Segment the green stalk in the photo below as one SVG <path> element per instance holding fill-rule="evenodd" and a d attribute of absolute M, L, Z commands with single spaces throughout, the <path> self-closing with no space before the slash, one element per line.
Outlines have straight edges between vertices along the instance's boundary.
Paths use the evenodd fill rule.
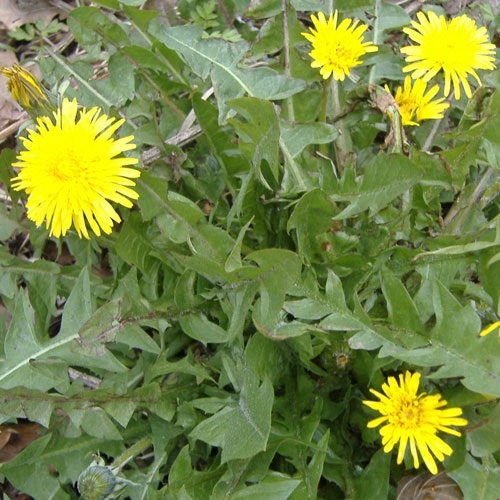
<path fill-rule="evenodd" d="M 289 41 L 288 22 L 287 15 L 288 17 L 287 0 L 282 0 L 283 20 L 283 40 L 284 46 L 283 45 L 284 54 L 284 69 L 285 75 L 289 77 L 291 76 L 290 63 L 290 52 Z M 286 100 L 288 116 L 288 120 L 291 122 L 295 122 L 295 118 L 293 102 L 293 97 L 289 96 Z"/>
<path fill-rule="evenodd" d="M 443 118 L 437 119 L 439 120 L 434 120 L 433 126 L 422 148 L 422 152 L 429 152 L 431 147 L 434 139 L 442 123 L 446 116 L 446 114 L 450 108 L 449 106 L 443 113 Z M 450 103 L 454 97 L 454 91 L 452 90 L 446 101 L 446 102 Z"/>
<path fill-rule="evenodd" d="M 380 4 L 380 0 L 376 0 L 375 5 L 375 19 L 373 27 L 373 44 L 378 46 L 379 42 L 379 30 L 378 25 L 379 27 Z M 370 71 L 369 78 L 369 84 L 375 84 L 376 65 L 373 65 Z"/>
<path fill-rule="evenodd" d="M 323 80 L 322 92 L 322 96 L 320 104 L 320 109 L 318 117 L 318 121 L 321 123 L 326 123 L 327 110 L 329 87 L 327 80 Z M 323 155 L 328 156 L 328 144 L 319 144 L 319 150 Z"/>
<path fill-rule="evenodd" d="M 149 447 L 153 443 L 149 436 L 144 437 L 129 448 L 113 461 L 111 465 L 113 467 L 120 467 L 124 465 L 133 458 L 141 453 Z"/>
<path fill-rule="evenodd" d="M 453 205 L 444 219 L 445 233 L 449 234 L 458 235 L 462 234 L 462 228 L 468 218 L 470 212 L 479 200 L 490 183 L 490 179 L 495 171 L 492 167 L 488 167 L 474 189 L 467 195 L 464 193 L 457 197 Z"/>
<path fill-rule="evenodd" d="M 439 118 L 441 119 L 434 120 L 434 123 L 432 128 L 428 136 L 427 137 L 422 149 L 423 152 L 427 152 L 431 149 L 432 143 L 437 133 L 443 119 L 444 118 Z"/>
<path fill-rule="evenodd" d="M 290 169 L 297 182 L 298 187 L 300 191 L 307 191 L 307 186 L 300 172 L 299 166 L 295 162 L 282 138 L 279 138 L 279 144 L 280 146 L 286 161 L 286 164 Z"/>
<path fill-rule="evenodd" d="M 394 105 L 390 105 L 388 109 L 391 115 L 392 124 L 394 135 L 394 143 L 391 149 L 391 153 L 402 153 L 403 149 L 403 133 L 401 116 L 399 111 Z"/>
<path fill-rule="evenodd" d="M 337 124 L 339 131 L 339 137 L 336 142 L 336 153 L 339 169 L 342 169 L 343 165 L 343 159 L 345 154 L 351 152 L 350 137 L 349 132 L 345 126 L 343 119 L 338 119 Z M 331 77 L 331 81 L 330 85 L 332 94 L 332 98 L 333 116 L 341 116 L 342 111 L 341 107 L 338 81 Z M 340 149 L 344 153 L 339 153 Z"/>

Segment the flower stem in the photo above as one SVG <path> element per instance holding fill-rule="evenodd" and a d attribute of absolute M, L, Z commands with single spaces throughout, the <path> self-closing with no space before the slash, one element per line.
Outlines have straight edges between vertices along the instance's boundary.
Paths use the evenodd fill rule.
<path fill-rule="evenodd" d="M 375 18 L 373 28 L 373 43 L 376 47 L 379 43 L 379 19 L 381 3 L 381 0 L 376 0 L 375 5 Z M 375 84 L 376 68 L 375 63 L 371 68 L 369 76 L 369 84 Z"/>
<path fill-rule="evenodd" d="M 120 467 L 139 454 L 149 447 L 153 443 L 150 437 L 146 436 L 141 439 L 129 448 L 113 461 L 112 467 Z"/>
<path fill-rule="evenodd" d="M 284 65 L 284 71 L 286 76 L 289 77 L 291 76 L 290 65 L 290 52 L 289 41 L 288 22 L 287 15 L 288 17 L 287 0 L 282 0 L 283 20 L 283 43 Z M 295 121 L 293 98 L 291 95 L 286 100 L 288 116 L 288 120 L 291 122 Z"/>
<path fill-rule="evenodd" d="M 443 119 L 444 118 L 440 118 L 440 119 L 435 120 L 432 128 L 428 136 L 427 137 L 422 149 L 423 152 L 427 152 L 431 149 L 432 143 L 437 133 Z"/>
<path fill-rule="evenodd" d="M 453 205 L 445 217 L 444 222 L 445 232 L 448 234 L 460 235 L 462 231 L 462 228 L 470 212 L 487 188 L 491 177 L 495 171 L 492 167 L 486 168 L 486 170 L 480 180 L 476 184 L 476 186 L 467 197 L 462 194 L 458 196 Z"/>
<path fill-rule="evenodd" d="M 350 144 L 350 136 L 348 131 L 344 124 L 344 119 L 337 120 L 337 124 L 339 131 L 339 137 L 336 142 L 336 150 L 337 162 L 340 169 L 342 169 L 344 156 L 351 150 Z M 332 100 L 333 116 L 341 116 L 341 107 L 338 81 L 331 77 L 331 81 L 330 85 L 332 94 Z"/>
<path fill-rule="evenodd" d="M 442 122 L 446 116 L 446 112 L 451 108 L 449 107 L 443 112 L 443 118 L 434 121 L 432 129 L 427 137 L 422 149 L 423 152 L 429 152 L 431 147 L 434 139 L 437 133 Z M 452 90 L 449 96 L 446 100 L 449 104 L 454 97 L 454 90 Z"/>
<path fill-rule="evenodd" d="M 327 110 L 329 89 L 328 81 L 323 79 L 322 91 L 322 95 L 320 105 L 320 109 L 318 117 L 318 121 L 321 123 L 326 123 Z M 319 144 L 319 150 L 323 155 L 328 156 L 328 144 Z"/>
<path fill-rule="evenodd" d="M 389 108 L 391 115 L 392 121 L 392 125 L 394 136 L 394 144 L 391 150 L 392 153 L 402 153 L 403 149 L 403 137 L 402 122 L 400 113 L 398 109 L 394 106 L 390 104 Z"/>
<path fill-rule="evenodd" d="M 300 172 L 299 166 L 295 162 L 284 142 L 280 137 L 279 142 L 280 146 L 286 161 L 287 166 L 289 167 L 293 174 L 297 182 L 298 191 L 303 191 L 307 190 L 306 184 Z"/>
<path fill-rule="evenodd" d="M 333 109 L 333 115 L 336 116 L 340 114 L 341 110 L 338 81 L 332 77 L 331 80 L 332 101 Z"/>

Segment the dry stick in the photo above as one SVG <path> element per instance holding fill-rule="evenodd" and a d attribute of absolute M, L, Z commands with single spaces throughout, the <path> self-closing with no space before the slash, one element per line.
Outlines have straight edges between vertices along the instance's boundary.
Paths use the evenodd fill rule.
<path fill-rule="evenodd" d="M 413 13 L 422 8 L 423 3 L 425 3 L 425 0 L 416 0 L 407 5 L 404 9 L 407 14 L 411 16 Z"/>
<path fill-rule="evenodd" d="M 0 131 L 0 141 L 1 141 L 8 137 L 13 133 L 17 131 L 21 125 L 29 119 L 27 113 L 23 113 L 20 118 L 10 125 L 9 125 Z"/>
<path fill-rule="evenodd" d="M 188 131 L 193 125 L 196 118 L 196 117 L 195 113 L 193 109 L 191 109 L 180 128 L 178 134 L 184 133 Z M 214 92 L 214 88 L 212 85 L 201 97 L 202 100 L 207 100 Z"/>
<path fill-rule="evenodd" d="M 84 386 L 86 386 L 92 389 L 98 389 L 101 383 L 100 379 L 95 377 L 79 371 L 70 367 L 68 370 L 68 374 L 71 381 L 77 380 L 81 380 Z"/>
<path fill-rule="evenodd" d="M 284 69 L 285 75 L 289 77 L 291 76 L 290 67 L 290 59 L 289 38 L 287 16 L 287 0 L 282 0 L 283 20 L 283 38 L 284 48 Z M 288 120 L 292 122 L 295 121 L 294 109 L 293 104 L 293 98 L 294 97 L 290 96 L 286 99 L 288 115 Z"/>
<path fill-rule="evenodd" d="M 166 140 L 165 143 L 169 145 L 172 145 L 181 147 L 191 142 L 201 135 L 202 133 L 201 127 L 199 125 L 195 125 L 184 132 L 180 132 L 171 138 Z M 142 160 L 145 165 L 149 164 L 157 160 L 161 157 L 161 153 L 159 148 L 154 147 L 142 153 Z"/>
<path fill-rule="evenodd" d="M 198 125 L 193 125 L 196 118 L 193 108 L 188 114 L 176 135 L 166 140 L 165 144 L 177 146 L 181 147 L 193 141 L 202 134 L 202 128 Z M 161 157 L 161 152 L 158 147 L 154 147 L 142 153 L 142 160 L 145 165 L 149 164 L 155 161 Z M 202 100 L 206 100 L 214 93 L 214 88 L 210 87 L 202 96 Z"/>
<path fill-rule="evenodd" d="M 218 5 L 225 18 L 227 23 L 231 26 L 234 27 L 232 17 L 228 11 L 225 5 L 223 0 L 217 0 Z"/>
<path fill-rule="evenodd" d="M 53 6 L 62 11 L 68 13 L 74 8 L 61 0 L 49 0 L 49 3 Z"/>

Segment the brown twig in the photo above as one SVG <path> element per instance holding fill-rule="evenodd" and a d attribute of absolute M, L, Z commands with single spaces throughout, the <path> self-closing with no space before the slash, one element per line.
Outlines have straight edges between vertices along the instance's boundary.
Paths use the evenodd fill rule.
<path fill-rule="evenodd" d="M 195 125 L 184 132 L 182 132 L 177 134 L 171 138 L 165 141 L 166 144 L 173 145 L 181 147 L 191 142 L 201 135 L 202 133 L 201 127 L 199 125 Z M 142 160 L 144 164 L 148 164 L 155 161 L 161 157 L 161 153 L 159 148 L 154 147 L 142 153 Z"/>
<path fill-rule="evenodd" d="M 2 141 L 8 137 L 13 133 L 17 132 L 17 131 L 21 125 L 29 119 L 27 113 L 23 113 L 20 118 L 0 131 L 0 141 Z"/>

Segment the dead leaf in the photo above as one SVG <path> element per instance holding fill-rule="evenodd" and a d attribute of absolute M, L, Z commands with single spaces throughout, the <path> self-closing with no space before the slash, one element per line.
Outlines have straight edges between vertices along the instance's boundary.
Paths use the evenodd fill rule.
<path fill-rule="evenodd" d="M 402 478 L 398 484 L 397 496 L 396 500 L 463 500 L 463 495 L 456 482 L 443 471 L 433 476 L 430 472 L 423 473 L 417 476 L 406 476 Z"/>
<path fill-rule="evenodd" d="M 0 130 L 4 129 L 7 125 L 10 122 L 18 120 L 24 113 L 23 109 L 17 104 L 11 96 L 6 84 L 8 79 L 0 73 Z M 17 59 L 13 52 L 9 51 L 0 51 L 0 67 L 4 66 L 9 67 L 17 63 Z"/>
<path fill-rule="evenodd" d="M 12 315 L 8 309 L 6 307 L 3 302 L 2 298 L 0 296 L 0 321 L 4 321 L 5 327 L 8 331 L 8 329 L 12 320 Z M 0 441 L 0 448 L 2 447 L 1 442 L 1 438 Z"/>
<path fill-rule="evenodd" d="M 11 484 L 7 481 L 2 485 L 2 490 L 7 496 L 10 500 L 32 500 L 34 499 L 30 496 L 21 492 L 17 489 Z"/>
<path fill-rule="evenodd" d="M 0 463 L 4 463 L 12 459 L 34 440 L 41 436 L 38 434 L 39 424 L 31 423 L 23 423 L 19 424 L 0 425 Z"/>
<path fill-rule="evenodd" d="M 47 24 L 57 15 L 64 12 L 54 7 L 48 0 L 0 0 L 0 23 L 5 25 L 8 30 L 12 30 L 26 23 L 33 23 L 41 18 Z"/>

